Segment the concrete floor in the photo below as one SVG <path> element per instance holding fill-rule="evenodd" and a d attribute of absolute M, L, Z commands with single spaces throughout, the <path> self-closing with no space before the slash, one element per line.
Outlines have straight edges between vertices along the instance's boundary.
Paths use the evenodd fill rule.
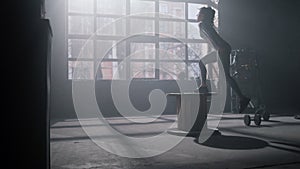
<path fill-rule="evenodd" d="M 197 143 L 193 137 L 186 137 L 176 146 L 170 150 L 157 156 L 146 158 L 131 158 L 121 157 L 110 153 L 97 146 L 85 133 L 76 119 L 63 120 L 54 122 L 51 126 L 51 169 L 151 169 L 197 169 L 254 168 L 258 168 L 269 169 L 274 168 L 283 169 L 300 168 L 300 121 L 291 116 L 272 116 L 269 121 L 263 121 L 260 127 L 254 126 L 246 127 L 243 123 L 243 115 L 239 114 L 228 114 L 223 115 L 218 128 L 222 135 L 211 136 L 209 140 L 201 144 Z M 162 117 L 151 123 L 134 123 L 121 118 L 108 118 L 107 120 L 115 129 L 124 134 L 133 137 L 149 137 L 166 130 L 175 120 L 176 116 L 169 115 Z M 85 123 L 84 125 L 91 128 L 99 126 L 94 119 L 84 119 Z M 208 125 L 214 124 L 214 117 L 209 117 Z M 98 138 L 110 138 L 109 133 L 104 136 L 99 134 Z"/>

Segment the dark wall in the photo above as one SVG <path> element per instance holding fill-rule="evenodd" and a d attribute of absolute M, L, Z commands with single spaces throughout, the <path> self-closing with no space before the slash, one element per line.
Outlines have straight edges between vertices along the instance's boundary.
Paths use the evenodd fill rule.
<path fill-rule="evenodd" d="M 8 19 L 9 23 L 5 23 L 4 27 L 9 29 L 5 34 L 10 35 L 2 37 L 8 37 L 8 41 L 2 40 L 7 46 L 5 57 L 10 61 L 2 62 L 6 69 L 6 73 L 9 77 L 8 79 L 4 78 L 8 87 L 2 88 L 7 92 L 10 103 L 5 109 L 9 117 L 4 118 L 8 135 L 4 135 L 4 139 L 10 146 L 3 144 L 9 152 L 5 155 L 11 162 L 9 167 L 16 168 L 49 168 L 49 132 L 47 113 L 47 104 L 48 100 L 47 95 L 47 58 L 51 44 L 51 35 L 48 21 L 40 18 L 42 0 L 34 0 L 29 2 L 21 1 L 17 1 L 18 3 L 13 6 L 14 8 L 8 10 Z"/>
<path fill-rule="evenodd" d="M 170 93 L 179 92 L 179 89 L 175 81 L 150 81 L 134 80 L 130 83 L 129 90 L 125 92 L 129 97 L 132 104 L 136 109 L 143 112 L 149 109 L 151 105 L 150 106 L 149 98 L 150 92 L 156 89 L 159 89 L 165 93 Z M 111 81 L 98 81 L 96 84 L 96 89 L 95 89 L 97 101 L 102 114 L 107 117 L 112 116 L 120 116 L 112 98 L 111 89 Z M 176 107 L 175 105 L 176 101 L 175 97 L 167 97 L 167 107 L 163 114 L 176 114 Z M 118 88 L 121 90 L 125 89 L 125 84 L 126 86 L 127 81 L 115 81 L 116 85 L 121 87 Z M 113 91 L 116 92 L 118 91 Z"/>
<path fill-rule="evenodd" d="M 299 99 L 297 99 L 299 95 L 300 63 L 300 31 L 300 14 L 299 10 L 300 6 L 300 1 L 294 0 L 220 0 L 219 8 L 220 12 L 220 27 L 221 33 L 225 39 L 229 41 L 234 49 L 239 48 L 250 48 L 256 50 L 259 58 L 261 81 L 263 92 L 263 97 L 268 107 L 274 109 L 289 108 L 293 109 L 299 107 Z"/>
<path fill-rule="evenodd" d="M 62 118 L 64 117 L 75 118 L 74 110 L 72 102 L 71 91 L 72 87 L 67 78 L 67 57 L 65 37 L 65 24 L 65 9 L 66 11 L 65 4 L 66 1 L 58 0 L 52 0 L 50 1 L 46 1 L 46 17 L 50 19 L 53 32 L 51 66 L 51 109 L 50 118 Z"/>

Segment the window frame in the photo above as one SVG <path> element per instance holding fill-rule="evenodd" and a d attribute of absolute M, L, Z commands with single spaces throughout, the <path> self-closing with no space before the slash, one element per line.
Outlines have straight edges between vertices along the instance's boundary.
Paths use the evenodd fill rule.
<path fill-rule="evenodd" d="M 69 34 L 69 16 L 93 16 L 93 32 L 96 32 L 97 28 L 97 19 L 100 17 L 105 17 L 118 18 L 124 16 L 129 16 L 131 13 L 130 8 L 132 0 L 126 0 L 125 15 L 109 14 L 102 14 L 97 11 L 97 6 L 98 0 L 93 0 L 93 4 L 94 4 L 92 13 L 81 13 L 69 12 L 69 4 L 68 2 L 73 0 L 66 0 L 66 43 L 67 69 L 67 79 L 70 80 L 74 79 L 69 77 L 69 62 L 74 61 L 93 61 L 94 65 L 93 72 L 94 76 L 92 80 L 110 80 L 108 79 L 97 79 L 96 75 L 99 71 L 97 66 L 99 62 L 99 60 L 96 56 L 97 45 L 98 41 L 103 41 L 107 40 L 112 41 L 118 41 L 122 39 L 131 35 L 131 19 L 141 19 L 154 21 L 154 35 L 141 35 L 127 39 L 124 43 L 125 43 L 125 56 L 129 56 L 131 53 L 130 48 L 132 43 L 151 43 L 155 44 L 155 49 L 159 49 L 160 42 L 161 43 L 167 42 L 172 43 L 182 43 L 185 45 L 184 54 L 185 58 L 180 61 L 183 61 L 185 65 L 185 77 L 189 80 L 189 75 L 188 66 L 193 63 L 198 63 L 200 60 L 193 60 L 189 59 L 188 54 L 188 44 L 207 44 L 207 42 L 202 39 L 189 39 L 188 32 L 188 23 L 196 23 L 196 19 L 189 19 L 188 13 L 189 9 L 188 4 L 190 3 L 202 5 L 208 5 L 213 7 L 217 10 L 217 4 L 209 0 L 147 0 L 155 3 L 155 12 L 158 13 L 160 9 L 159 5 L 160 1 L 169 2 L 177 2 L 184 3 L 184 19 L 172 18 L 160 17 L 157 13 L 154 17 L 148 16 L 131 16 L 125 18 L 125 36 L 113 35 L 102 35 L 96 34 L 95 36 L 87 35 Z M 69 58 L 68 55 L 68 39 L 78 39 L 87 40 L 90 36 L 93 43 L 93 50 L 94 58 L 79 58 L 75 57 Z M 175 39 L 171 37 L 161 37 L 159 30 L 160 22 L 184 22 L 184 38 Z M 166 62 L 178 62 L 178 60 L 171 60 L 173 59 L 164 60 L 160 58 L 158 50 L 155 50 L 155 58 L 150 60 L 146 60 L 147 62 L 150 61 L 155 63 L 155 78 L 137 78 L 143 80 L 166 80 L 164 79 L 160 79 L 160 64 Z M 126 65 L 125 80 L 132 78 L 131 75 L 131 69 L 130 65 L 134 62 L 139 62 L 144 61 L 137 59 L 126 59 Z M 106 62 L 116 62 L 120 63 L 124 58 L 104 58 L 103 61 Z M 208 64 L 208 72 L 211 72 L 211 68 Z M 209 51 L 211 47 L 207 47 Z M 91 80 L 90 78 L 85 80 Z M 123 80 L 122 78 L 117 80 Z"/>

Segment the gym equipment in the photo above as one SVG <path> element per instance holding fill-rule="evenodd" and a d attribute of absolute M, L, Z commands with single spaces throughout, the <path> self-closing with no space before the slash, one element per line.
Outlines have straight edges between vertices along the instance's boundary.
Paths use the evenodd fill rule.
<path fill-rule="evenodd" d="M 202 131 L 206 131 L 208 130 L 206 120 L 207 122 L 207 115 L 209 108 L 208 109 L 209 103 L 209 97 L 212 95 L 217 94 L 213 92 L 202 92 L 204 93 L 199 92 L 195 93 L 196 92 L 192 92 L 190 93 L 168 93 L 167 96 L 172 96 L 176 98 L 177 123 L 177 128 L 172 128 L 168 130 L 168 133 L 180 136 L 199 136 Z M 195 105 L 200 101 L 199 107 L 192 106 L 190 105 Z M 212 130 L 216 130 L 218 129 L 214 129 Z"/>
<path fill-rule="evenodd" d="M 257 56 L 256 51 L 249 49 L 236 49 L 231 51 L 230 58 L 230 74 L 235 80 L 238 84 L 241 90 L 247 97 L 251 99 L 248 106 L 245 111 L 244 122 L 247 127 L 251 124 L 253 120 L 258 127 L 261 123 L 261 120 L 268 121 L 270 117 L 270 112 L 267 111 L 266 107 L 263 103 L 260 76 L 259 61 Z M 239 109 L 239 99 L 235 92 L 231 88 L 231 111 L 234 113 L 238 113 Z M 254 114 L 253 118 L 247 114 Z"/>
<path fill-rule="evenodd" d="M 252 108 L 256 110 L 255 111 L 254 116 L 252 119 L 250 115 L 247 115 L 249 114 L 244 115 L 244 123 L 246 126 L 250 126 L 252 120 L 253 122 L 254 120 L 255 125 L 260 126 L 262 119 L 265 121 L 268 121 L 270 117 L 270 113 L 265 109 L 264 105 L 262 105 L 259 107 L 255 109 L 252 102 L 251 102 L 249 103 L 251 107 L 254 107 Z"/>
<path fill-rule="evenodd" d="M 245 115 L 244 118 L 244 122 L 246 126 L 250 126 L 251 122 L 251 121 L 255 121 L 254 122 L 258 127 L 261 123 L 261 115 L 257 114 L 255 114 L 254 118 L 250 118 L 252 117 L 249 115 Z"/>

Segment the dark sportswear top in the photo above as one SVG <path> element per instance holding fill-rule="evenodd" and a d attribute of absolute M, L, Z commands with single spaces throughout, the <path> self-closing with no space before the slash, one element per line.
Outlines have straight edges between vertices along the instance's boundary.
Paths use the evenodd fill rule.
<path fill-rule="evenodd" d="M 220 51 L 221 50 L 231 50 L 231 48 L 229 44 L 217 33 L 212 24 L 202 23 L 200 23 L 200 36 L 205 39 L 209 41 L 213 46 L 216 50 Z"/>

